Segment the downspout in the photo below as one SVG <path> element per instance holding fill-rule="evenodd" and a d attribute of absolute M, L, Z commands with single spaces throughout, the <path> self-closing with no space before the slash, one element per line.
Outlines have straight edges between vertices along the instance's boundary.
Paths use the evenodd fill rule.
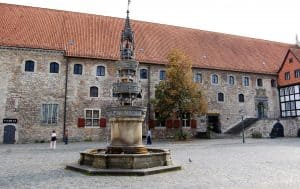
<path fill-rule="evenodd" d="M 150 68 L 151 68 L 149 64 L 148 66 L 148 88 L 147 86 L 148 94 L 148 101 L 147 105 L 148 113 L 148 121 L 147 119 L 148 125 L 148 129 L 149 127 L 149 122 L 151 114 L 151 110 L 150 95 L 151 88 L 150 84 L 151 82 L 150 78 L 151 80 Z"/>
<path fill-rule="evenodd" d="M 67 105 L 67 93 L 68 79 L 69 63 L 69 61 L 67 57 L 66 58 L 66 65 L 65 80 L 65 84 L 64 88 L 65 86 L 64 102 L 64 109 L 63 113 L 64 111 L 63 118 L 63 138 L 66 130 L 66 121 Z"/>

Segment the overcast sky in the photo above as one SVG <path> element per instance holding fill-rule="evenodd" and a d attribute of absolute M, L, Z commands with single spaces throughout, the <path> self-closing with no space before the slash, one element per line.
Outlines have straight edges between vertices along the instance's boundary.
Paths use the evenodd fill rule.
<path fill-rule="evenodd" d="M 231 34 L 282 42 L 294 44 L 297 32 L 300 40 L 300 0 L 182 0 L 131 0 L 130 9 L 130 19 L 173 25 Z M 126 16 L 127 0 L 36 0 L 0 0 L 0 2 L 5 3 L 17 4 L 34 6 L 54 9 L 67 10 L 78 12 L 82 12 L 123 18 Z"/>

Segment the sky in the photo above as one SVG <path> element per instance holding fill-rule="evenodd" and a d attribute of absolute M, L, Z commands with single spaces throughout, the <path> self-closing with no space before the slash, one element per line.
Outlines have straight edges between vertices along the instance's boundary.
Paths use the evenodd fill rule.
<path fill-rule="evenodd" d="M 136 20 L 165 24 L 185 27 L 203 30 L 230 34 L 255 38 L 274 41 L 295 44 L 296 40 L 296 34 L 298 34 L 300 40 L 300 0 L 183 0 L 131 0 L 130 7 L 130 18 Z M 54 9 L 88 13 L 116 17 L 125 18 L 127 7 L 127 0 L 36 0 L 0 0 L 1 3 L 6 3 L 24 5 Z"/>

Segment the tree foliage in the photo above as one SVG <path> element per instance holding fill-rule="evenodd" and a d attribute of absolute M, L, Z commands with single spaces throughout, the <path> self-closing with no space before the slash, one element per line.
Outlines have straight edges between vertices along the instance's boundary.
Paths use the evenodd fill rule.
<path fill-rule="evenodd" d="M 165 120 L 169 118 L 173 117 L 177 115 L 181 119 L 182 113 L 189 113 L 193 115 L 206 112 L 207 105 L 202 91 L 199 84 L 193 82 L 192 64 L 190 60 L 182 51 L 178 50 L 172 50 L 168 56 L 168 61 L 166 73 L 166 79 L 162 81 L 156 86 L 155 95 L 155 99 L 151 100 L 155 111 L 159 114 L 158 120 Z"/>

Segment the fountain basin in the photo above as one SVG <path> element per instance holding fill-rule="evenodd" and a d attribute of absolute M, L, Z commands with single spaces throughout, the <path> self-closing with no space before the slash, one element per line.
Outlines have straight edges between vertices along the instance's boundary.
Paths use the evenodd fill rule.
<path fill-rule="evenodd" d="M 161 149 L 151 149 L 147 148 L 148 154 L 107 154 L 107 149 L 90 149 L 80 153 L 80 158 L 77 164 L 67 165 L 67 169 L 75 170 L 89 174 L 102 175 L 100 174 L 109 175 L 146 175 L 181 169 L 181 166 L 173 165 L 171 157 L 169 150 Z"/>

